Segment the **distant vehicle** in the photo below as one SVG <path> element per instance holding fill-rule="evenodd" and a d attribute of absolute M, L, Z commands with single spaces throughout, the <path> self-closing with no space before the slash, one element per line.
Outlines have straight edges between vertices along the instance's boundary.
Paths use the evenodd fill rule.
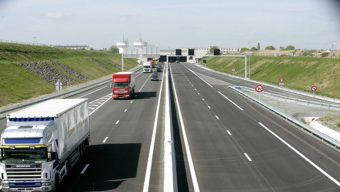
<path fill-rule="evenodd" d="M 119 72 L 112 75 L 112 82 L 111 86 L 112 90 L 112 97 L 113 99 L 122 98 L 132 98 L 134 94 L 135 90 L 134 78 L 132 74 L 132 72 Z"/>
<path fill-rule="evenodd" d="M 70 170 L 85 153 L 85 150 L 89 144 L 90 132 L 88 105 L 87 99 L 53 99 L 36 104 L 24 109 L 12 113 L 7 116 L 7 128 L 1 133 L 1 143 L 0 148 L 1 152 L 0 169 L 2 191 L 54 191 Z"/>
<path fill-rule="evenodd" d="M 157 70 L 157 72 L 162 72 L 162 65 L 158 64 L 156 68 Z"/>
<path fill-rule="evenodd" d="M 151 77 L 151 81 L 158 81 L 159 80 L 158 77 L 158 73 L 156 71 L 152 73 Z"/>
<path fill-rule="evenodd" d="M 143 72 L 146 73 L 146 72 L 151 73 L 152 71 L 152 66 L 151 62 L 147 62 L 149 61 L 143 63 Z"/>

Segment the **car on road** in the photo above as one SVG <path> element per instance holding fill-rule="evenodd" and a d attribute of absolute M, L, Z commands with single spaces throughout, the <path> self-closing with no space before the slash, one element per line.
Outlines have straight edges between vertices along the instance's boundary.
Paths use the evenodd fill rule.
<path fill-rule="evenodd" d="M 151 76 L 151 81 L 158 81 L 158 73 L 155 71 L 154 71 Z"/>
<path fill-rule="evenodd" d="M 162 72 L 162 65 L 158 64 L 156 68 L 157 70 L 157 72 Z"/>

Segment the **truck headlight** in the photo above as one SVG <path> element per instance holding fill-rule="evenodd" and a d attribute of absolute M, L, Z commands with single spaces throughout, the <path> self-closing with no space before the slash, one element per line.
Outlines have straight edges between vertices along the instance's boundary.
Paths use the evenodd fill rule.
<path fill-rule="evenodd" d="M 1 183 L 3 189 L 4 188 L 9 188 L 9 183 Z"/>
<path fill-rule="evenodd" d="M 51 186 L 52 183 L 50 182 L 44 182 L 43 181 L 42 186 Z"/>

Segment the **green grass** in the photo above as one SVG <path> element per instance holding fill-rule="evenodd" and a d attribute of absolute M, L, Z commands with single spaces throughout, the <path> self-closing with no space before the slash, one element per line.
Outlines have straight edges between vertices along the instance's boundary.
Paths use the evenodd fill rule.
<path fill-rule="evenodd" d="M 301 57 L 276 57 L 250 56 L 250 78 L 254 80 L 265 82 L 278 85 L 279 79 L 283 78 L 285 82 L 285 87 L 310 92 L 310 86 L 315 85 L 318 87 L 317 94 L 331 97 L 340 98 L 340 59 L 336 58 L 323 58 Z M 207 67 L 220 71 L 243 77 L 244 75 L 244 58 L 230 57 L 206 57 L 207 63 Z M 232 69 L 236 69 L 233 74 Z"/>
<path fill-rule="evenodd" d="M 114 55 L 108 52 L 102 51 L 72 50 L 63 49 L 44 46 L 35 46 L 16 44 L 4 43 L 0 43 L 0 107 L 11 103 L 15 103 L 34 97 L 55 92 L 55 87 L 51 84 L 26 70 L 18 65 L 17 63 L 37 61 L 56 61 L 61 63 L 81 74 L 89 80 L 93 80 L 113 73 L 121 70 L 121 55 Z M 136 59 L 124 59 L 125 69 L 127 70 L 137 66 Z M 59 70 L 62 70 L 59 66 L 53 66 Z M 84 83 L 78 80 L 77 83 Z"/>

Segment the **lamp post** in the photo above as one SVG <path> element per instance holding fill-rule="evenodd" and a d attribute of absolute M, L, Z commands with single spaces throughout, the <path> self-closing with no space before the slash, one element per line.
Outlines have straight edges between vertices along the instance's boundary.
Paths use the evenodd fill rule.
<path fill-rule="evenodd" d="M 128 46 L 128 42 L 126 41 L 120 41 L 122 42 L 117 42 L 116 45 L 119 49 L 119 54 L 120 52 L 122 56 L 121 69 L 122 73 L 124 70 L 124 49 L 126 50 Z"/>

